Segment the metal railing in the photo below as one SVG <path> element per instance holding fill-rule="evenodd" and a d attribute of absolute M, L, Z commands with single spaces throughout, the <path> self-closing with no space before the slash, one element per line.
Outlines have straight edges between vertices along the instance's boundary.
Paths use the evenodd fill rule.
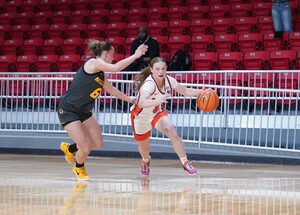
<path fill-rule="evenodd" d="M 300 122 L 299 117 L 300 71 L 209 71 L 169 72 L 169 74 L 188 87 L 201 88 L 214 88 L 220 96 L 220 105 L 214 113 L 203 113 L 197 108 L 195 98 L 187 98 L 175 93 L 166 106 L 170 117 L 184 141 L 200 148 L 202 144 L 210 144 L 231 147 L 269 149 L 280 152 L 295 152 L 299 155 Z M 20 131 L 25 132 L 29 131 L 42 132 L 64 132 L 58 121 L 56 110 L 60 96 L 68 89 L 74 73 L 0 73 L 0 106 L 1 110 L 0 117 L 0 131 Z M 131 125 L 129 114 L 130 105 L 113 97 L 102 91 L 100 98 L 95 103 L 94 114 L 100 124 L 105 135 L 119 135 L 132 136 Z M 128 95 L 135 96 L 136 94 L 133 79 L 137 72 L 123 72 L 115 74 L 107 74 L 107 79 L 115 86 Z M 167 140 L 163 135 L 153 130 L 152 137 L 161 140 Z"/>

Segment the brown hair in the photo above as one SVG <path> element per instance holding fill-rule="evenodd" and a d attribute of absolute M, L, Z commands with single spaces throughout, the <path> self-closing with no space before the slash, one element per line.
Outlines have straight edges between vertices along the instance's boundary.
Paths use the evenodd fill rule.
<path fill-rule="evenodd" d="M 94 55 L 95 56 L 101 56 L 102 52 L 104 51 L 108 51 L 112 49 L 112 45 L 110 43 L 103 41 L 101 41 L 93 39 L 91 41 L 90 39 L 88 46 L 88 50 L 92 52 Z"/>
<path fill-rule="evenodd" d="M 166 64 L 166 60 L 160 57 L 157 57 L 153 58 L 150 62 L 149 66 L 145 68 L 137 75 L 135 79 L 135 84 L 138 91 L 142 85 L 149 75 L 150 76 L 152 74 L 151 69 L 152 69 L 154 64 L 160 62 L 165 62 Z"/>

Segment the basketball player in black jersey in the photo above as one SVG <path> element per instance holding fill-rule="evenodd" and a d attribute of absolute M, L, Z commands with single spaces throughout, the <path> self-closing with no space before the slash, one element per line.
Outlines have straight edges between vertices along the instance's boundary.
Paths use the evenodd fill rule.
<path fill-rule="evenodd" d="M 111 64 L 113 60 L 114 49 L 110 43 L 94 40 L 89 43 L 89 49 L 95 56 L 86 61 L 76 73 L 70 86 L 66 93 L 61 97 L 59 106 L 57 110 L 58 116 L 61 124 L 67 132 L 74 142 L 74 144 L 69 144 L 62 141 L 60 148 L 65 154 L 66 160 L 70 163 L 76 162 L 73 168 L 73 170 L 78 180 L 88 180 L 89 178 L 84 166 L 84 163 L 92 149 L 101 148 L 103 144 L 103 140 L 100 128 L 96 120 L 92 115 L 92 111 L 95 101 L 104 88 L 109 94 L 133 104 L 133 100 L 111 85 L 105 78 L 105 72 L 117 72 L 122 70 L 134 61 L 144 55 L 148 48 L 146 45 L 141 45 L 133 55 L 115 64 Z"/>

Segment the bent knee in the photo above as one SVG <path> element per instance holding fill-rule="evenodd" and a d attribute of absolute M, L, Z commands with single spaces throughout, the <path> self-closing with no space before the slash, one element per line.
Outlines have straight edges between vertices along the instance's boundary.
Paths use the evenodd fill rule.
<path fill-rule="evenodd" d="M 174 126 L 169 126 L 165 128 L 164 129 L 164 133 L 171 138 L 179 138 L 179 136 Z"/>

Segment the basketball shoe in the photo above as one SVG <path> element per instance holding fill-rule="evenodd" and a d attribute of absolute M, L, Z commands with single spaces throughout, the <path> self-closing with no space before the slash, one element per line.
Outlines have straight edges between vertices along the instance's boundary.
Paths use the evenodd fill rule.
<path fill-rule="evenodd" d="M 86 171 L 84 165 L 83 167 L 79 167 L 73 166 L 73 171 L 75 174 L 78 180 L 89 180 L 89 177 Z"/>
<path fill-rule="evenodd" d="M 150 174 L 150 164 L 151 158 L 149 155 L 149 161 L 147 162 L 145 162 L 142 160 L 141 172 L 142 176 L 146 176 Z"/>
<path fill-rule="evenodd" d="M 196 168 L 192 166 L 190 162 L 186 161 L 183 166 L 183 169 L 190 175 L 198 174 L 196 173 L 198 172 Z"/>
<path fill-rule="evenodd" d="M 60 147 L 61 151 L 65 154 L 65 158 L 68 163 L 72 164 L 74 161 L 74 154 L 70 152 L 69 152 L 68 148 L 69 149 L 70 144 L 65 142 L 61 142 Z"/>

